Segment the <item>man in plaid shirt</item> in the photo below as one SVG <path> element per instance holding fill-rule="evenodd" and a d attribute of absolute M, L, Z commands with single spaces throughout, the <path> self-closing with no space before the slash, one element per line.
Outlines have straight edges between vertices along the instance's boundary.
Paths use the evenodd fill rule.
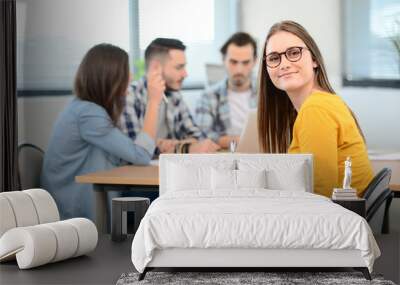
<path fill-rule="evenodd" d="M 228 77 L 212 86 L 203 93 L 197 105 L 196 112 L 196 120 L 202 130 L 210 138 L 224 148 L 228 148 L 231 141 L 238 141 L 242 130 L 246 121 L 249 111 L 257 106 L 257 97 L 255 84 L 252 80 L 252 70 L 255 64 L 257 56 L 257 48 L 255 40 L 249 34 L 242 32 L 238 32 L 231 36 L 222 47 L 220 50 L 223 58 L 224 64 Z"/>
<path fill-rule="evenodd" d="M 187 74 L 186 70 L 185 47 L 181 41 L 175 39 L 161 38 L 157 38 L 145 49 L 145 62 L 147 73 L 145 77 L 138 81 L 133 83 L 131 91 L 126 97 L 126 102 L 124 110 L 119 123 L 121 130 L 134 140 L 142 130 L 145 116 L 151 116 L 155 112 L 159 114 L 158 118 L 157 139 L 157 149 L 155 154 L 161 153 L 182 152 L 198 153 L 207 152 L 215 152 L 220 147 L 205 136 L 205 135 L 194 122 L 188 107 L 185 103 L 179 90 L 181 89 L 182 83 Z M 164 100 L 157 106 L 148 106 L 148 94 L 151 92 L 164 92 Z"/>

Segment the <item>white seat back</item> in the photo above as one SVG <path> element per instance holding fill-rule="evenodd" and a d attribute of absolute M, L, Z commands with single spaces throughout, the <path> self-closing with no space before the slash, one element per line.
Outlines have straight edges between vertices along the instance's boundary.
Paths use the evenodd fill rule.
<path fill-rule="evenodd" d="M 60 221 L 59 213 L 55 202 L 51 195 L 46 191 L 42 189 L 28 189 L 30 190 L 4 192 L 0 193 L 0 214 L 2 222 L 0 224 L 0 237 L 7 231 L 12 228 L 17 227 L 31 226 L 46 223 Z"/>

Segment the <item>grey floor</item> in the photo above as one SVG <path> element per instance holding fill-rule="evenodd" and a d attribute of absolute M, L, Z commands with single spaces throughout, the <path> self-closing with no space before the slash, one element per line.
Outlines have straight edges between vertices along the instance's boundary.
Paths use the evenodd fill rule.
<path fill-rule="evenodd" d="M 112 242 L 109 236 L 101 236 L 96 249 L 88 255 L 66 260 L 56 263 L 46 265 L 32 269 L 24 270 L 19 270 L 16 262 L 11 262 L 0 264 L 0 285 L 17 284 L 115 284 L 122 273 L 135 271 L 130 259 L 130 255 L 132 238 L 123 242 Z"/>
<path fill-rule="evenodd" d="M 130 248 L 132 238 L 120 243 L 112 242 L 108 236 L 102 236 L 95 251 L 88 255 L 28 270 L 19 270 L 15 262 L 4 263 L 0 265 L 0 285 L 13 284 L 115 284 L 121 274 L 125 272 L 132 272 L 134 269 L 130 259 Z M 374 268 L 374 273 L 379 273 L 384 275 L 385 279 L 391 280 L 398 284 L 400 281 L 400 234 L 394 234 L 377 236 L 376 239 L 383 255 L 376 262 Z"/>

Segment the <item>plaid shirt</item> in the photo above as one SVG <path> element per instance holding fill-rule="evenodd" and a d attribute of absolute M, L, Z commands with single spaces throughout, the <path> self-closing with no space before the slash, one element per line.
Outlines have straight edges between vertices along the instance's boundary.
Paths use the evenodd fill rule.
<path fill-rule="evenodd" d="M 180 92 L 166 92 L 165 94 L 168 99 L 168 103 L 166 106 L 166 123 L 168 130 L 166 139 L 175 139 L 180 140 L 190 138 L 200 139 L 205 138 L 205 136 L 194 122 L 193 118 L 190 113 L 189 109 L 185 103 Z M 142 131 L 147 103 L 147 94 L 146 81 L 143 77 L 142 79 L 132 84 L 132 88 L 130 94 L 126 97 L 125 108 L 120 118 L 119 125 L 120 129 L 135 141 L 138 134 Z"/>
<path fill-rule="evenodd" d="M 196 121 L 203 132 L 211 139 L 216 142 L 217 142 L 220 136 L 227 135 L 227 131 L 231 126 L 230 109 L 228 99 L 228 79 L 225 79 L 208 88 L 201 96 L 196 107 Z M 254 81 L 252 82 L 251 87 L 252 92 L 249 103 L 251 108 L 257 108 L 257 94 Z"/>

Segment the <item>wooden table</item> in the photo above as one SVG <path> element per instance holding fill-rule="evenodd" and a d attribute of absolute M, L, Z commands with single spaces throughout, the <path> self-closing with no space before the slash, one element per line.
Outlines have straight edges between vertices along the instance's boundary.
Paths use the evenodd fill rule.
<path fill-rule="evenodd" d="M 390 184 L 390 189 L 393 191 L 396 198 L 400 198 L 400 153 L 384 153 L 380 154 L 370 154 L 370 158 L 374 172 L 376 173 L 385 167 L 390 168 L 392 172 Z"/>
<path fill-rule="evenodd" d="M 158 173 L 158 166 L 153 165 L 147 166 L 137 166 L 129 165 L 115 168 L 111 170 L 92 173 L 87 174 L 79 176 L 76 176 L 76 182 L 81 183 L 86 183 L 110 185 L 138 185 L 157 186 L 157 188 L 159 184 Z"/>
<path fill-rule="evenodd" d="M 393 193 L 394 193 L 394 197 L 396 198 L 400 198 L 400 184 L 390 184 L 390 188 Z"/>
<path fill-rule="evenodd" d="M 109 217 L 107 217 L 107 191 L 128 191 L 137 190 L 158 191 L 159 184 L 158 173 L 158 166 L 153 165 L 147 166 L 136 166 L 130 165 L 116 168 L 107 171 L 103 171 L 77 176 L 75 179 L 77 183 L 88 183 L 93 184 L 93 188 L 95 192 L 95 209 L 96 213 L 94 221 L 100 233 L 107 233 L 107 226 Z"/>

